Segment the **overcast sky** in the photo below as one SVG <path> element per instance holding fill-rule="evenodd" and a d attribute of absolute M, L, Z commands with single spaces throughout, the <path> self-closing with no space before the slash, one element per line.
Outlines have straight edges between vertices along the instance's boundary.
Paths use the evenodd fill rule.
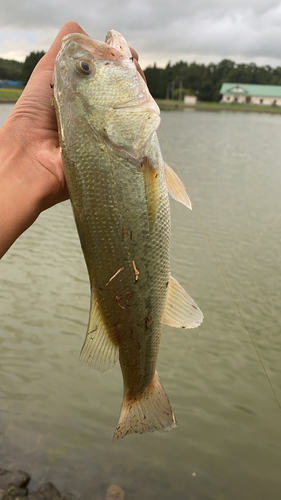
<path fill-rule="evenodd" d="M 259 65 L 266 64 L 273 66 L 281 65 L 281 0 L 119 0 L 0 0 L 0 57 L 22 60 L 32 51 L 47 50 L 62 24 L 69 20 L 77 21 L 94 39 L 103 40 L 108 30 L 114 28 L 122 33 L 130 45 L 136 49 L 140 56 L 140 63 L 144 67 L 155 62 L 160 66 L 165 66 L 168 61 L 175 62 L 182 60 L 189 62 L 195 61 L 201 63 L 220 62 L 224 57 L 239 62 L 254 62 Z"/>

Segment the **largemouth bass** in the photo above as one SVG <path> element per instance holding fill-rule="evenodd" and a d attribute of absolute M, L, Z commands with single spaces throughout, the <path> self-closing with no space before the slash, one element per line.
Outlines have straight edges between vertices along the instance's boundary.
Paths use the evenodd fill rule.
<path fill-rule="evenodd" d="M 54 78 L 54 101 L 58 123 L 63 163 L 76 223 L 89 275 L 91 290 L 91 307 L 87 333 L 80 357 L 81 361 L 103 372 L 112 369 L 119 357 L 124 383 L 123 401 L 114 439 L 119 439 L 130 433 L 140 433 L 157 430 L 168 430 L 176 426 L 176 421 L 167 396 L 155 370 L 163 323 L 182 328 L 195 328 L 202 322 L 203 316 L 200 310 L 175 279 L 170 276 L 170 238 L 171 228 L 168 192 L 191 209 L 191 204 L 183 184 L 170 167 L 164 163 L 156 134 L 160 121 L 159 110 L 144 81 L 136 69 L 130 49 L 122 35 L 111 29 L 104 42 L 95 41 L 85 35 L 71 34 L 65 37 L 55 63 Z"/>

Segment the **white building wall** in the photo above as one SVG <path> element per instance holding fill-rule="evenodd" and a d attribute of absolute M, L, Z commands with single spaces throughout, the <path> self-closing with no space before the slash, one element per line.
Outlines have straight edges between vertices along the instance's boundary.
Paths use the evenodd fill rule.
<path fill-rule="evenodd" d="M 235 96 L 231 94 L 224 94 L 222 98 L 221 102 L 226 103 L 233 103 L 235 100 Z"/>
<path fill-rule="evenodd" d="M 197 97 L 196 96 L 186 95 L 184 97 L 184 103 L 190 105 L 196 105 L 197 99 Z"/>
<path fill-rule="evenodd" d="M 244 104 L 246 101 L 246 97 L 244 96 L 239 96 L 241 95 L 237 96 L 237 101 L 235 102 L 242 104 Z"/>
<path fill-rule="evenodd" d="M 263 105 L 272 106 L 272 105 L 281 106 L 281 98 L 279 97 L 254 96 L 251 96 L 250 102 L 247 102 L 246 97 L 245 95 L 224 94 L 222 97 L 221 102 L 226 103 L 231 103 L 236 102 L 242 104 L 246 103 L 249 104 Z"/>
<path fill-rule="evenodd" d="M 254 104 L 262 105 L 273 106 L 271 105 L 281 106 L 281 98 L 271 97 L 257 96 L 253 96 L 251 99 L 251 103 Z"/>

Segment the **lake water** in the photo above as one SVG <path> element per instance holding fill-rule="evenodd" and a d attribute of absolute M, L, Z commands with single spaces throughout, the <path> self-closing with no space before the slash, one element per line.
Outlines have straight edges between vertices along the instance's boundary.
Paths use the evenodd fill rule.
<path fill-rule="evenodd" d="M 83 367 L 78 360 L 88 320 L 89 284 L 69 201 L 42 214 L 37 221 L 13 246 L 0 263 L 0 467 L 25 469 L 32 474 L 34 487 L 46 480 L 51 480 L 63 491 L 72 491 L 80 500 L 103 499 L 108 484 L 119 484 L 125 491 L 125 500 L 279 500 L 281 493 L 281 413 L 250 338 L 242 322 L 216 260 L 220 264 L 252 338 L 259 352 L 277 396 L 281 401 L 281 253 L 280 248 L 281 228 L 281 116 L 247 113 L 181 112 L 163 112 L 159 136 L 165 161 L 181 174 L 194 205 L 193 213 L 172 200 L 172 241 L 171 264 L 172 273 L 203 310 L 205 320 L 197 330 L 179 330 L 164 326 L 158 363 L 158 371 L 177 418 L 178 428 L 170 432 L 130 436 L 113 444 L 111 440 L 118 418 L 122 395 L 122 379 L 119 366 L 111 372 L 103 374 Z M 0 124 L 13 107 L 0 105 Z"/>

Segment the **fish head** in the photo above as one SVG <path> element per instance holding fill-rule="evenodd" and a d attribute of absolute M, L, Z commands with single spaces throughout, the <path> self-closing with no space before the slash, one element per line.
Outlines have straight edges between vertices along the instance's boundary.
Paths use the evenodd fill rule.
<path fill-rule="evenodd" d="M 104 130 L 108 131 L 108 140 L 119 149 L 127 149 L 134 157 L 138 156 L 149 135 L 153 133 L 158 126 L 160 121 L 158 107 L 150 94 L 145 82 L 137 70 L 129 47 L 123 36 L 115 30 L 110 30 L 106 37 L 105 42 L 94 40 L 86 35 L 74 33 L 68 35 L 63 38 L 61 48 L 56 59 L 53 78 L 55 107 L 64 114 L 61 121 L 65 124 L 71 122 L 72 118 L 88 121 L 99 135 Z M 131 138 L 124 137 L 124 131 L 118 134 L 119 122 L 124 124 L 123 118 L 126 114 L 126 119 L 135 121 L 138 110 L 143 117 L 145 113 L 153 116 L 149 130 L 137 146 L 128 143 Z M 129 122 L 125 129 L 130 129 Z"/>
<path fill-rule="evenodd" d="M 68 35 L 63 38 L 61 48 L 56 59 L 54 74 L 54 83 L 58 92 L 64 93 L 68 100 L 76 92 L 80 92 L 90 105 L 118 107 L 127 103 L 131 106 L 150 101 L 150 95 L 146 84 L 137 70 L 129 47 L 123 36 L 115 30 L 110 30 L 106 37 L 105 42 L 96 41 L 86 35 L 74 33 Z M 154 103 L 155 112 L 159 112 L 158 106 Z"/>

